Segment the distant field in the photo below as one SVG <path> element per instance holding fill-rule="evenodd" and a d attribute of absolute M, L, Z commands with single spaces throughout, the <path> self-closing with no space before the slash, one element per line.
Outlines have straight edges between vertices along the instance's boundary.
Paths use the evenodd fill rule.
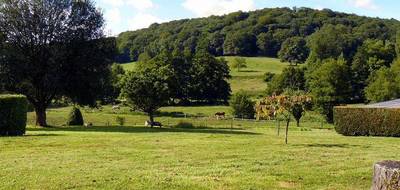
<path fill-rule="evenodd" d="M 275 122 L 260 122 L 234 121 L 232 130 L 230 120 L 214 120 L 210 117 L 206 124 L 201 120 L 178 118 L 167 116 L 157 117 L 156 120 L 173 123 L 183 121 L 204 126 L 200 128 L 176 128 L 172 126 L 161 129 L 157 128 L 152 129 L 141 126 L 147 117 L 139 113 L 129 113 L 127 108 L 123 108 L 115 115 L 108 105 L 103 111 L 83 110 L 84 119 L 95 124 L 93 128 L 75 127 L 40 128 L 29 126 L 26 137 L 12 137 L 0 138 L 0 179 L 1 189 L 175 189 L 225 189 L 229 190 L 250 189 L 295 189 L 303 190 L 314 189 L 355 190 L 369 189 L 372 181 L 372 164 L 379 160 L 399 160 L 400 138 L 346 137 L 338 135 L 329 124 L 320 130 L 318 122 L 306 121 L 303 128 L 290 127 L 289 144 L 285 146 L 283 132 L 278 137 Z M 218 110 L 229 111 L 228 107 L 220 106 L 210 107 L 169 107 L 161 109 L 164 114 L 179 112 L 194 115 L 199 114 L 207 116 Z M 48 114 L 49 123 L 58 126 L 63 124 L 70 108 L 49 109 Z M 126 117 L 125 127 L 116 126 L 115 116 Z M 33 122 L 34 114 L 29 112 L 29 124 Z M 105 126 L 108 121 L 111 126 Z"/>
<path fill-rule="evenodd" d="M 265 72 L 280 73 L 286 66 L 287 68 L 288 64 L 280 62 L 280 60 L 275 58 L 259 57 L 246 57 L 248 67 L 240 70 L 240 72 L 233 68 L 231 68 L 231 72 L 232 78 L 229 82 L 230 82 L 233 93 L 237 92 L 240 90 L 246 91 L 252 95 L 256 96 L 260 96 L 264 91 L 267 87 L 267 85 L 263 80 L 263 76 Z M 127 64 L 123 64 L 124 69 L 129 70 L 134 70 L 135 66 L 135 63 L 129 63 Z M 225 57 L 231 67 L 233 61 L 235 57 Z"/>
<path fill-rule="evenodd" d="M 137 62 L 133 62 L 129 63 L 121 64 L 123 68 L 127 71 L 133 71 L 135 69 L 136 63 Z"/>

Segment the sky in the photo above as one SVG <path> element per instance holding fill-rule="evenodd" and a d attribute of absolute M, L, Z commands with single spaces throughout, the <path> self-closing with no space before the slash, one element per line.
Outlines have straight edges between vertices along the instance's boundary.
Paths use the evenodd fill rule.
<path fill-rule="evenodd" d="M 179 19 L 189 18 L 206 17 L 212 15 L 221 15 L 237 11 L 248 11 L 266 8 L 285 7 L 306 7 L 318 9 L 328 8 L 337 11 L 349 13 L 354 13 L 359 15 L 375 17 L 400 19 L 400 0 L 95 0 L 97 6 L 103 11 L 106 21 L 106 32 L 110 35 L 116 35 L 122 32 L 130 30 L 135 30 L 147 27 L 153 23 L 161 23 Z"/>

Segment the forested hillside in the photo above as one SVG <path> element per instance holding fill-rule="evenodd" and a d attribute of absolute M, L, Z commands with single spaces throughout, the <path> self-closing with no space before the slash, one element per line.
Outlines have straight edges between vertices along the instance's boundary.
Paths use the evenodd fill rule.
<path fill-rule="evenodd" d="M 118 37 L 118 47 L 121 54 L 118 58 L 118 62 L 127 62 L 137 60 L 138 56 L 145 51 L 156 56 L 163 48 L 171 51 L 178 50 L 193 53 L 199 48 L 207 50 L 216 56 L 229 55 L 277 57 L 280 50 L 286 51 L 289 48 L 282 48 L 282 46 L 289 46 L 294 43 L 301 44 L 306 48 L 302 55 L 295 59 L 296 62 L 303 62 L 308 56 L 307 46 L 305 46 L 305 42 L 309 36 L 325 26 L 329 25 L 340 26 L 342 30 L 349 34 L 348 37 L 352 43 L 349 47 L 345 47 L 346 55 L 354 54 L 358 46 L 366 39 L 371 39 L 388 40 L 394 42 L 395 38 L 396 30 L 400 24 L 397 20 L 391 20 L 358 16 L 353 14 L 340 13 L 327 9 L 321 10 L 317 10 L 306 8 L 276 8 L 259 10 L 247 13 L 245 12 L 237 12 L 222 16 L 212 16 L 207 18 L 189 19 L 180 20 L 162 24 L 153 24 L 149 28 L 136 31 L 132 31 L 121 33 Z M 281 58 L 286 58 L 282 54 Z M 342 43 L 338 41 L 334 43 Z M 336 48 L 340 50 L 344 48 Z"/>

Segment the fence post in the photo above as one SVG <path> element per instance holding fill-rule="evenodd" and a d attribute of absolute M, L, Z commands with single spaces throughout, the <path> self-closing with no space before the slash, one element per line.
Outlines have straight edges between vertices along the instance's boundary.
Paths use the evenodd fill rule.
<path fill-rule="evenodd" d="M 277 135 L 280 136 L 280 120 L 278 119 L 277 131 Z"/>
<path fill-rule="evenodd" d="M 234 117 L 232 117 L 231 124 L 231 130 L 233 130 L 233 125 Z"/>

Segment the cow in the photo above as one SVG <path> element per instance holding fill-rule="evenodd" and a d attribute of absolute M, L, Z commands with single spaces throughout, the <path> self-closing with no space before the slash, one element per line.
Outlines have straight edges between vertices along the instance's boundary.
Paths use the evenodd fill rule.
<path fill-rule="evenodd" d="M 155 122 L 147 121 L 145 122 L 145 126 L 150 126 L 152 128 L 155 126 L 157 126 L 161 128 L 162 128 L 163 125 L 159 122 Z"/>
<path fill-rule="evenodd" d="M 215 116 L 217 119 L 224 118 L 225 118 L 225 112 L 217 112 L 216 114 L 215 112 Z"/>

